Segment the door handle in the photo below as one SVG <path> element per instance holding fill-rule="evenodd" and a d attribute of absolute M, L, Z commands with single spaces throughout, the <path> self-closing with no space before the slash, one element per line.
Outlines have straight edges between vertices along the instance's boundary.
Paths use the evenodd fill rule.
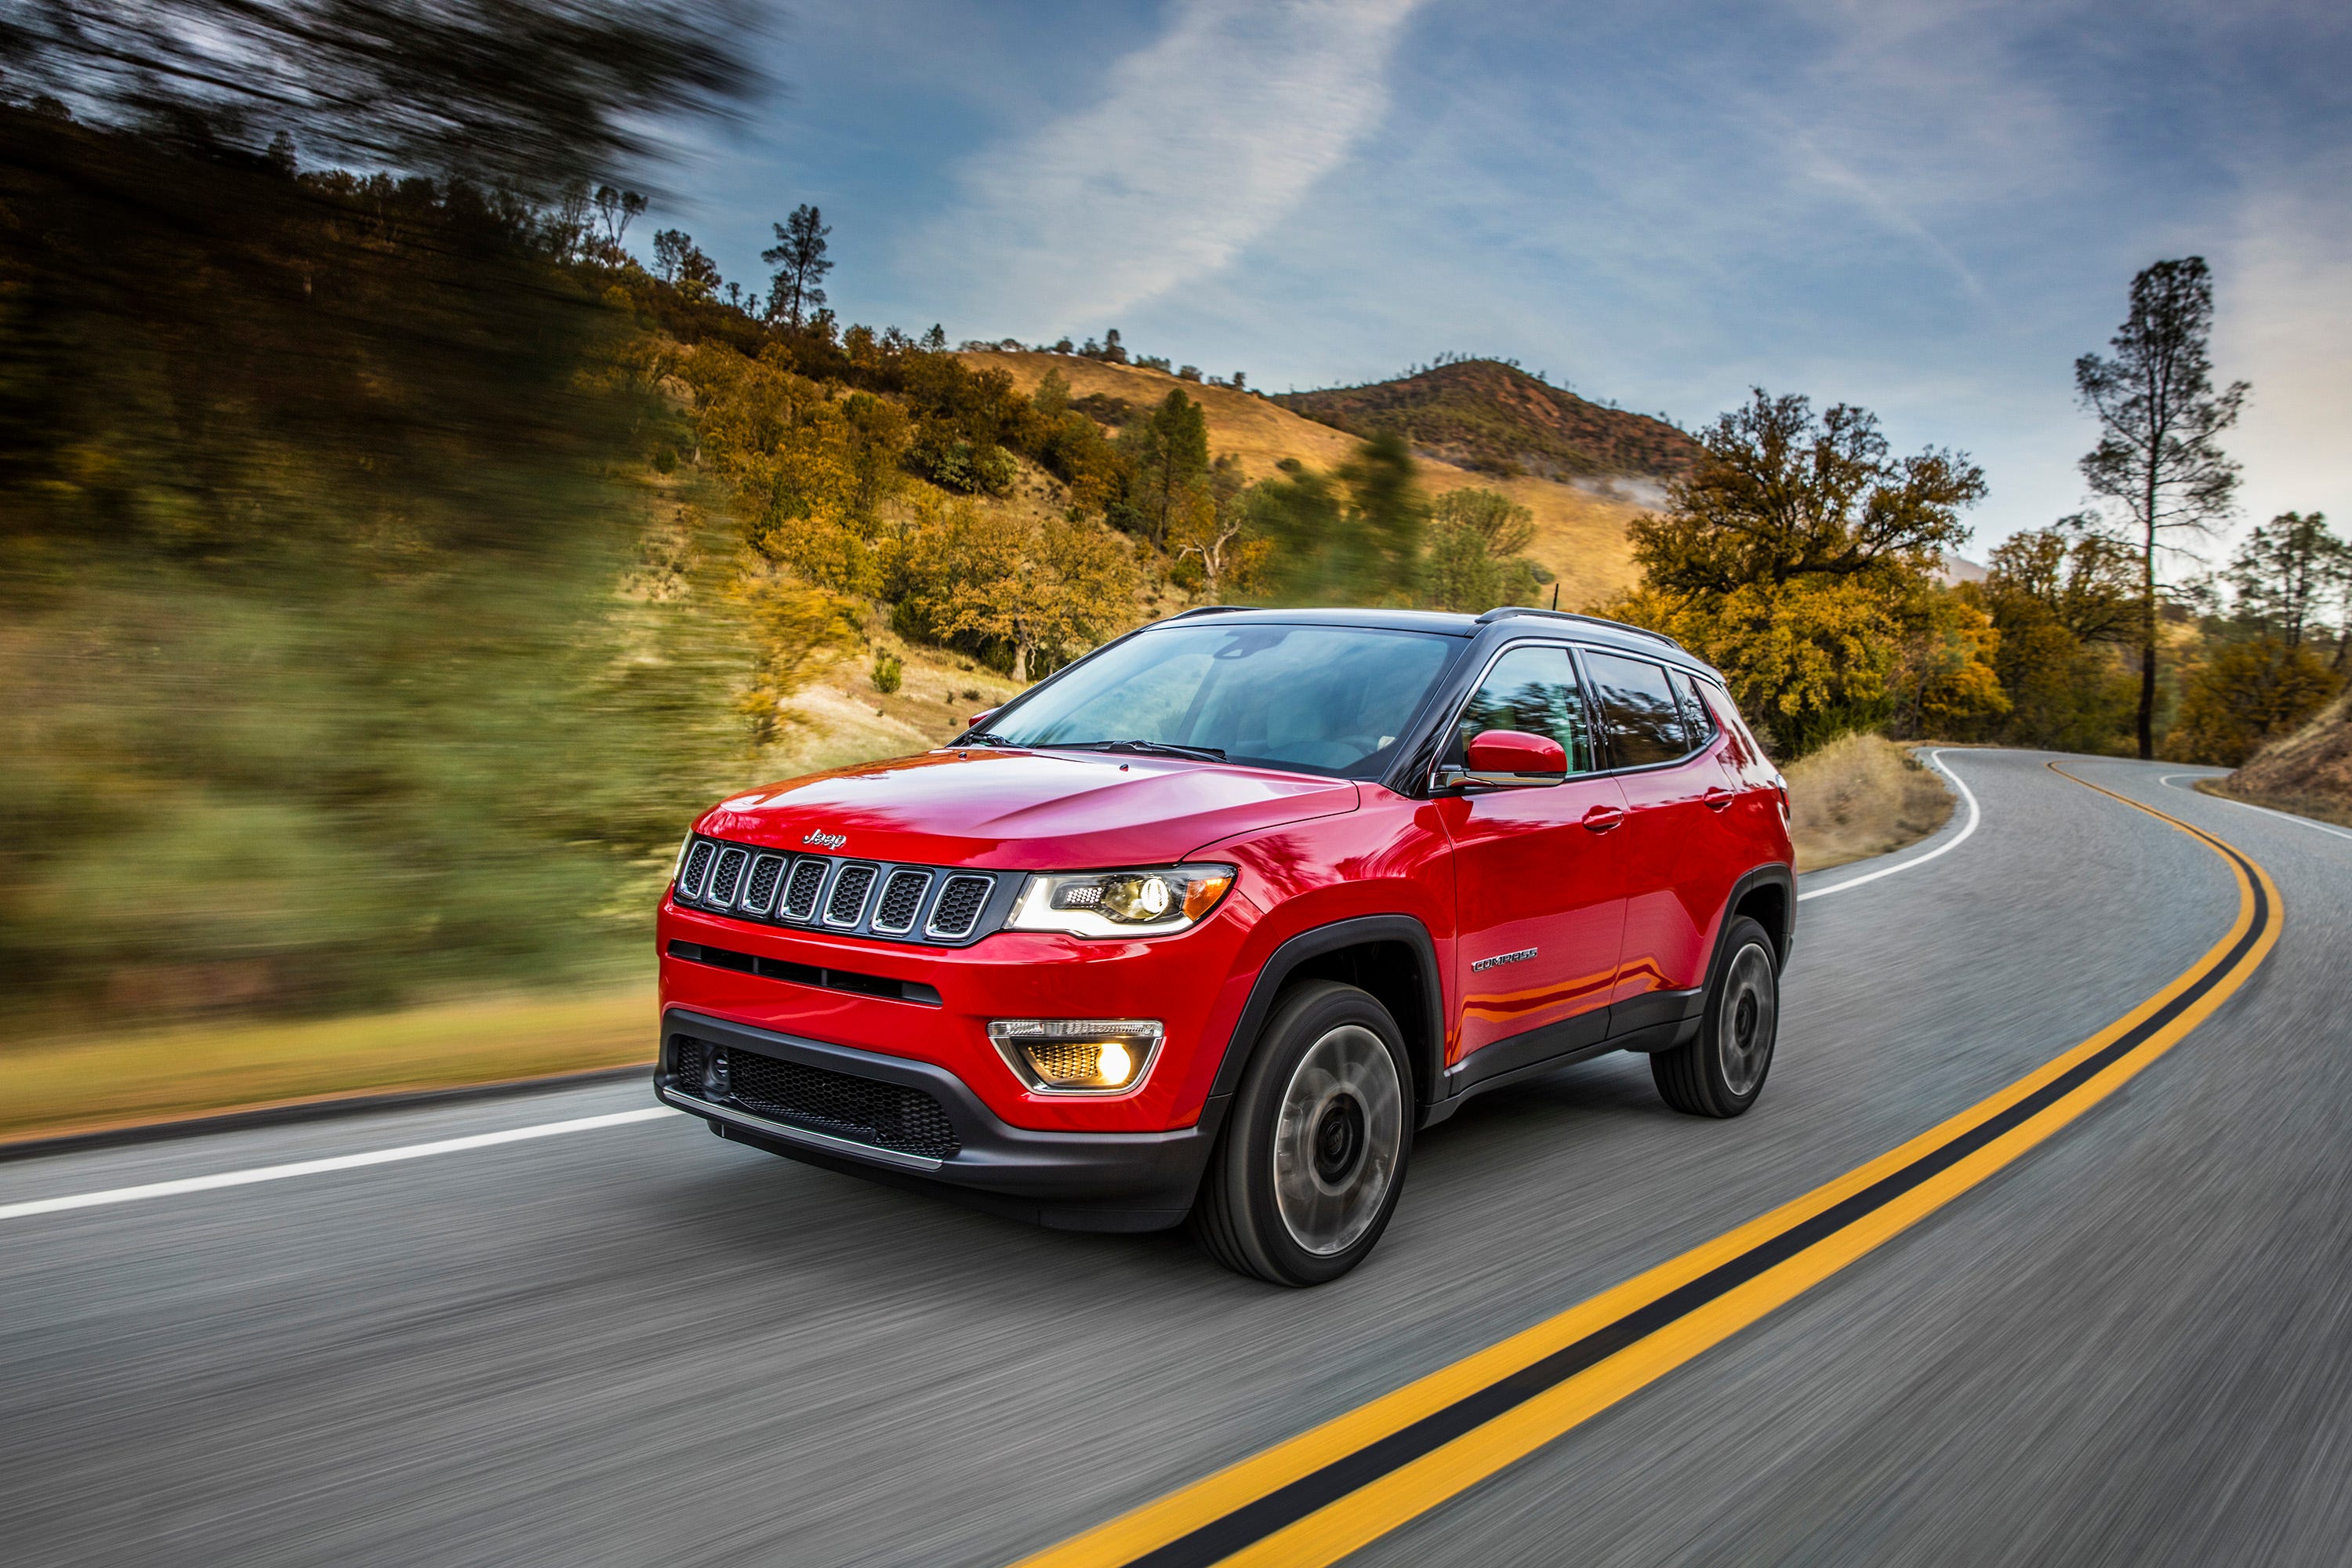
<path fill-rule="evenodd" d="M 1622 822 L 1625 813 L 1622 808 L 1605 805 L 1595 805 L 1590 808 L 1581 819 L 1581 825 L 1589 831 L 1598 834 L 1607 832 Z"/>
<path fill-rule="evenodd" d="M 1720 786 L 1709 786 L 1703 795 L 1703 804 L 1711 810 L 1720 812 L 1729 806 L 1738 798 L 1734 793 Z"/>

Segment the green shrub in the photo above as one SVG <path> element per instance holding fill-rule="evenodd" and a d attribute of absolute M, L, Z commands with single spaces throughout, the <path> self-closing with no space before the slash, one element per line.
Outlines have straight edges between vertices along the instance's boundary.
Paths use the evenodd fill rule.
<path fill-rule="evenodd" d="M 872 681 L 877 690 L 886 695 L 895 693 L 900 689 L 903 678 L 903 667 L 901 658 L 885 651 L 877 657 L 872 669 Z"/>

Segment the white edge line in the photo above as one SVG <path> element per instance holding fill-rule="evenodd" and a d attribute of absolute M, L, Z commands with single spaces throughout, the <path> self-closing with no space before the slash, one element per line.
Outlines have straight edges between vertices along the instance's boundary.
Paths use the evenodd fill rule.
<path fill-rule="evenodd" d="M 1964 781 L 1945 763 L 1941 749 L 1929 754 L 1929 763 L 1958 789 L 1967 807 L 1967 820 L 1960 832 L 1937 847 L 1906 861 L 1853 877 L 1827 887 L 1798 892 L 1798 902 L 1843 891 L 1924 865 L 1958 847 L 1976 831 L 1980 822 L 1980 810 L 1976 797 Z"/>
<path fill-rule="evenodd" d="M 0 1205 L 0 1220 L 151 1199 L 404 1161 L 582 1131 L 586 1131 L 684 1114 L 665 1105 L 369 1152 Z"/>
<path fill-rule="evenodd" d="M 2191 787 L 2183 791 L 2193 794 L 2347 839 L 2352 839 L 2352 832 L 2307 817 L 2259 805 L 2225 795 L 2208 794 Z M 2183 787 L 2174 784 L 2176 779 L 2226 777 L 2225 773 L 2192 774 L 2178 773 L 2162 775 L 2159 782 L 2177 789 Z"/>

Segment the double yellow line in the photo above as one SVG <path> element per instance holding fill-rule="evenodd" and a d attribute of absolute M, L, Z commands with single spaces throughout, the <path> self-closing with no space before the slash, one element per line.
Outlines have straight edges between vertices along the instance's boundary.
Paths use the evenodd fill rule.
<path fill-rule="evenodd" d="M 2188 1035 L 2252 975 L 2277 942 L 2282 918 L 2278 891 L 2260 866 L 2216 837 L 2055 767 L 2052 769 L 2195 837 L 2225 859 L 2241 889 L 2240 911 L 2231 930 L 2175 981 L 2095 1036 L 1927 1132 L 1778 1209 L 1538 1325 L 1271 1448 L 1024 1561 L 1020 1568 L 1184 1568 L 1213 1564 L 1328 1564 L 1502 1469 L 1790 1300 L 2008 1164 L 2084 1113 Z"/>

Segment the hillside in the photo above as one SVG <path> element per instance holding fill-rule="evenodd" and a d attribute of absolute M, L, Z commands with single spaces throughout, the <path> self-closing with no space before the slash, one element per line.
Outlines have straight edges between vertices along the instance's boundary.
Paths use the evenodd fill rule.
<path fill-rule="evenodd" d="M 1601 406 L 1498 362 L 1481 360 L 1445 363 L 1407 377 L 1360 386 L 1281 395 L 1275 400 L 1299 415 L 1355 435 L 1391 432 L 1404 436 L 1421 455 L 1466 469 L 1506 476 L 1522 472 L 1559 480 L 1626 476 L 1660 481 L 1687 473 L 1700 449 L 1691 437 L 1659 418 Z"/>
<path fill-rule="evenodd" d="M 2340 697 L 2299 731 L 2269 745 L 2216 786 L 2217 792 L 2250 802 L 2352 826 L 2352 698 Z"/>
<path fill-rule="evenodd" d="M 1234 454 L 1251 480 L 1271 477 L 1286 457 L 1325 470 L 1347 461 L 1360 438 L 1339 427 L 1299 416 L 1276 400 L 1236 390 L 1181 381 L 1162 372 L 1053 353 L 980 352 L 962 354 L 969 363 L 1005 369 L 1024 393 L 1032 392 L 1049 369 L 1058 371 L 1069 384 L 1075 399 L 1109 425 L 1129 411 L 1156 405 L 1179 385 L 1203 406 L 1213 454 Z M 1633 584 L 1635 574 L 1623 532 L 1627 522 L 1646 509 L 1641 500 L 1525 472 L 1507 478 L 1423 455 L 1420 479 L 1433 495 L 1471 486 L 1499 491 L 1534 513 L 1537 536 L 1528 554 L 1559 578 L 1562 606 L 1575 606 L 1613 595 Z"/>

